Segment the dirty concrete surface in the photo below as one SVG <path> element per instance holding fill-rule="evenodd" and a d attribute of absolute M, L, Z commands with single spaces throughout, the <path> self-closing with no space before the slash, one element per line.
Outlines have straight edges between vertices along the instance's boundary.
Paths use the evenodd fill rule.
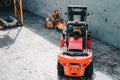
<path fill-rule="evenodd" d="M 57 63 L 57 55 L 59 52 L 59 41 L 61 34 L 61 33 L 54 29 L 46 29 L 44 25 L 44 19 L 38 16 L 25 12 L 24 14 L 25 24 L 23 27 L 14 28 L 10 29 L 1 30 L 0 33 L 0 80 L 82 80 L 82 78 L 73 78 L 61 76 L 57 76 L 57 71 L 56 67 Z M 120 80 L 120 57 L 119 59 L 120 53 L 120 49 L 113 47 L 102 42 L 93 38 L 93 56 L 94 70 L 94 74 L 92 79 L 88 79 L 91 80 L 104 80 L 102 79 L 109 80 Z"/>

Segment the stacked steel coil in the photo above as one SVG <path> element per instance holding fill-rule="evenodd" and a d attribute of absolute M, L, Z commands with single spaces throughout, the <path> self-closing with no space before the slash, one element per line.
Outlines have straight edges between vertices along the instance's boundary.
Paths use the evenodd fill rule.
<path fill-rule="evenodd" d="M 6 7 L 11 5 L 12 1 L 13 0 L 0 0 L 0 7 Z"/>

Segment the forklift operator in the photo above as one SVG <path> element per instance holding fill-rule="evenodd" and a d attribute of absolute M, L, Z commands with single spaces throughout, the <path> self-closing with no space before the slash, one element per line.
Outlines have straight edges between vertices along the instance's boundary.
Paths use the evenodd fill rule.
<path fill-rule="evenodd" d="M 80 28 L 76 26 L 76 28 L 74 25 L 74 27 L 71 25 L 69 25 L 68 32 L 69 34 L 68 35 L 72 37 L 76 36 L 77 34 L 79 38 L 80 36 L 81 38 L 81 34 L 82 34 L 80 29 L 78 29 Z"/>

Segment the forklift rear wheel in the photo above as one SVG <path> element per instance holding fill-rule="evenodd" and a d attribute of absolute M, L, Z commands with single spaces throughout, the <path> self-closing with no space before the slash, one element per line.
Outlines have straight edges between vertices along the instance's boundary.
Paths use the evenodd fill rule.
<path fill-rule="evenodd" d="M 85 77 L 90 78 L 92 77 L 93 73 L 93 63 L 91 62 L 86 68 L 85 73 Z"/>
<path fill-rule="evenodd" d="M 57 64 L 58 75 L 62 75 L 60 76 L 64 75 L 64 71 L 63 67 L 59 62 L 59 60 Z"/>

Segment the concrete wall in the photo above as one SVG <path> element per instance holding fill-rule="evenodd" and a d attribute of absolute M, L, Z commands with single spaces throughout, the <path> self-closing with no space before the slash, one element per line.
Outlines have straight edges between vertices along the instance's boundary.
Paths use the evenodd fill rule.
<path fill-rule="evenodd" d="M 65 20 L 66 18 L 67 17 L 63 14 L 66 12 L 67 8 L 68 5 L 71 4 L 82 5 L 86 5 L 88 7 L 88 11 L 90 14 L 90 16 L 88 18 L 89 28 L 92 33 L 92 35 L 96 38 L 105 42 L 116 47 L 119 47 L 120 49 L 120 34 L 119 36 L 120 32 L 120 0 L 23 0 L 23 4 L 24 8 L 25 9 L 31 12 L 44 17 L 49 17 L 53 16 L 51 14 L 54 9 L 56 9 L 60 10 L 61 7 L 62 9 L 62 16 Z"/>

